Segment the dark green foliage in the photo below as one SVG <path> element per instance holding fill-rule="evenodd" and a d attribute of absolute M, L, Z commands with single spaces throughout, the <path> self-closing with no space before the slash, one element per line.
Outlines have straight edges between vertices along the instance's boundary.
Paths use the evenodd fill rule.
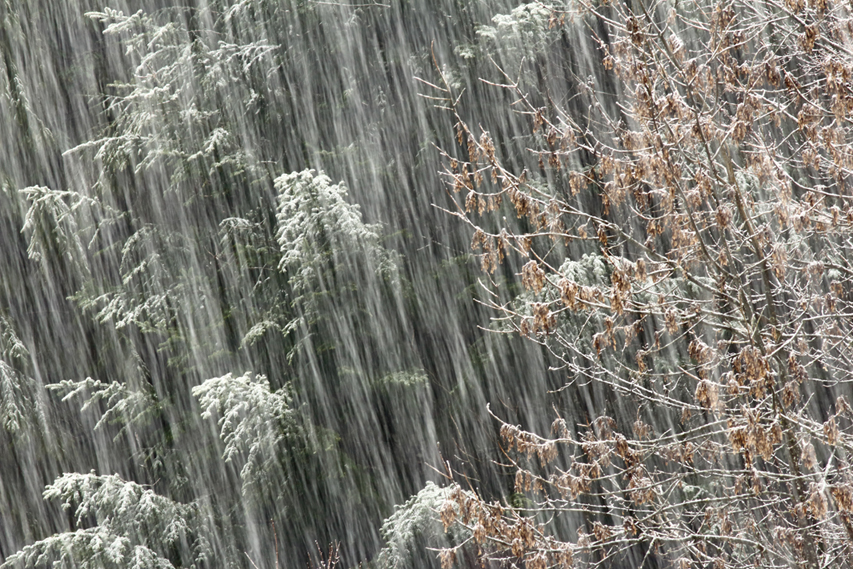
<path fill-rule="evenodd" d="M 481 292 L 465 235 L 432 205 L 439 185 L 436 140 L 449 137 L 443 117 L 418 98 L 413 75 L 430 76 L 433 63 L 458 45 L 476 45 L 481 56 L 508 40 L 487 3 L 450 2 L 343 5 L 308 0 L 110 3 L 9 0 L 0 4 L 0 133 L 12 143 L 0 150 L 0 221 L 4 244 L 0 254 L 0 308 L 17 331 L 0 321 L 0 410 L 4 427 L 0 443 L 0 560 L 16 566 L 246 566 L 273 567 L 277 557 L 299 564 L 316 545 L 341 540 L 341 556 L 352 564 L 372 558 L 382 548 L 381 520 L 435 476 L 433 466 L 478 464 L 482 486 L 499 495 L 507 487 L 500 468 L 487 462 L 497 442 L 485 415 L 486 401 L 514 402 L 539 389 L 500 369 L 523 369 L 535 378 L 548 376 L 545 359 L 515 342 L 484 339 L 485 310 L 470 303 L 470 291 Z M 469 72 L 487 63 L 476 58 L 452 70 L 474 99 L 485 92 Z M 537 416 L 536 405 L 515 408 L 519 415 Z"/>

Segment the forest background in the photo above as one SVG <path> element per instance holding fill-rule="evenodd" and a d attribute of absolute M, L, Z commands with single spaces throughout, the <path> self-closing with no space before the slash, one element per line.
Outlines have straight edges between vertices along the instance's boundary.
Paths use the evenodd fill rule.
<path fill-rule="evenodd" d="M 609 566 L 836 566 L 850 562 L 853 498 L 849 469 L 850 275 L 849 111 L 852 105 L 849 9 L 841 3 L 642 2 L 544 5 L 484 1 L 359 3 L 261 0 L 113 3 L 5 1 L 0 8 L 0 124 L 6 144 L 0 153 L 2 236 L 0 306 L 0 560 L 8 567 L 129 567 L 332 565 L 389 567 L 442 565 Z"/>

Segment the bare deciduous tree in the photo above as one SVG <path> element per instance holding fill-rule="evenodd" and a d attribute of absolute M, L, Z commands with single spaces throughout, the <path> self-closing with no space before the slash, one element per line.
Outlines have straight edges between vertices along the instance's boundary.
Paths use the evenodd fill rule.
<path fill-rule="evenodd" d="M 510 144 L 464 118 L 460 95 L 444 72 L 425 88 L 453 118 L 459 149 L 443 149 L 454 203 L 448 211 L 470 225 L 484 271 L 494 273 L 507 255 L 519 257 L 524 294 L 510 298 L 492 281 L 492 304 L 502 331 L 515 331 L 550 349 L 572 384 L 602 387 L 637 414 L 603 413 L 578 426 L 556 416 L 551 433 L 537 434 L 497 419 L 518 490 L 529 497 L 529 507 L 512 509 L 457 486 L 441 511 L 445 525 L 465 524 L 482 557 L 537 569 L 559 566 L 607 566 L 621 559 L 679 567 L 831 567 L 851 565 L 853 539 L 853 476 L 846 452 L 851 448 L 851 409 L 845 397 L 853 370 L 853 290 L 852 89 L 851 13 L 847 4 L 822 0 L 634 0 L 622 2 L 575 0 L 560 6 L 535 5 L 549 14 L 548 28 L 587 28 L 598 44 L 601 63 L 619 85 L 619 97 L 607 92 L 604 78 L 577 80 L 578 98 L 589 106 L 583 120 L 556 97 L 497 67 L 504 78 L 494 86 L 514 96 L 512 111 L 526 116 L 532 128 L 527 148 L 539 165 L 519 172 L 524 159 L 509 155 Z M 494 222 L 509 203 L 520 222 Z M 565 531 L 564 517 L 582 521 L 575 531 Z M 440 557 L 450 565 L 457 550 L 447 548 Z"/>

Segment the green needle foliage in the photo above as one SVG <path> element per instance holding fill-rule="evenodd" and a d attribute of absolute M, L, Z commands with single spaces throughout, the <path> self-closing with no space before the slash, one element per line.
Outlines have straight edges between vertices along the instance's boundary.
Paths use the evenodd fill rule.
<path fill-rule="evenodd" d="M 63 475 L 45 489 L 44 496 L 46 500 L 59 500 L 63 508 L 71 511 L 78 529 L 56 534 L 26 547 L 19 552 L 7 558 L 3 566 L 7 568 L 54 567 L 111 568 L 130 567 L 136 569 L 194 567 L 205 561 L 210 552 L 195 506 L 178 503 L 156 494 L 150 489 L 122 479 L 117 475 L 100 476 L 93 473 L 85 474 L 68 473 Z"/>
<path fill-rule="evenodd" d="M 209 419 L 216 416 L 220 432 L 220 436 L 225 445 L 222 457 L 227 463 L 240 456 L 244 464 L 240 472 L 244 493 L 269 471 L 274 470 L 276 457 L 283 449 L 300 447 L 305 444 L 306 436 L 298 412 L 292 408 L 292 397 L 287 386 L 275 392 L 271 392 L 268 380 L 263 376 L 254 376 L 249 371 L 241 376 L 233 377 L 230 373 L 223 377 L 210 379 L 191 390 L 203 409 L 202 418 Z"/>

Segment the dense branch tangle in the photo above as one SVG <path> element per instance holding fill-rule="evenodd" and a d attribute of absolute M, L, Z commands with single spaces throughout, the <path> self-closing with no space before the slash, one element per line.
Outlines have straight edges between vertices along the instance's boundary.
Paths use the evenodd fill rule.
<path fill-rule="evenodd" d="M 467 524 L 482 556 L 537 568 L 655 559 L 679 567 L 821 567 L 850 565 L 853 541 L 853 486 L 847 452 L 851 447 L 851 410 L 844 397 L 852 373 L 851 296 L 853 215 L 851 126 L 853 62 L 849 39 L 853 26 L 847 6 L 823 0 L 597 2 L 578 1 L 570 6 L 550 7 L 552 27 L 586 26 L 596 38 L 603 68 L 615 74 L 622 95 L 607 93 L 593 80 L 578 80 L 576 87 L 590 110 L 581 125 L 550 93 L 537 92 L 496 65 L 501 78 L 491 83 L 514 96 L 513 111 L 527 116 L 532 128 L 527 148 L 539 165 L 518 173 L 501 152 L 510 145 L 463 120 L 459 97 L 441 71 L 431 94 L 452 115 L 459 149 L 443 149 L 454 204 L 449 212 L 468 223 L 484 270 L 493 274 L 508 254 L 521 257 L 524 294 L 510 299 L 494 284 L 491 299 L 498 330 L 517 332 L 547 347 L 575 386 L 596 384 L 640 409 L 634 420 L 602 413 L 575 427 L 558 418 L 548 438 L 501 421 L 506 458 L 517 471 L 516 489 L 532 499 L 529 509 L 511 509 L 459 490 L 442 512 L 445 522 Z M 582 522 L 573 536 L 554 520 L 574 511 Z M 515 211 L 518 223 L 496 223 L 491 211 Z M 441 558 L 449 564 L 455 552 L 447 549 Z"/>

